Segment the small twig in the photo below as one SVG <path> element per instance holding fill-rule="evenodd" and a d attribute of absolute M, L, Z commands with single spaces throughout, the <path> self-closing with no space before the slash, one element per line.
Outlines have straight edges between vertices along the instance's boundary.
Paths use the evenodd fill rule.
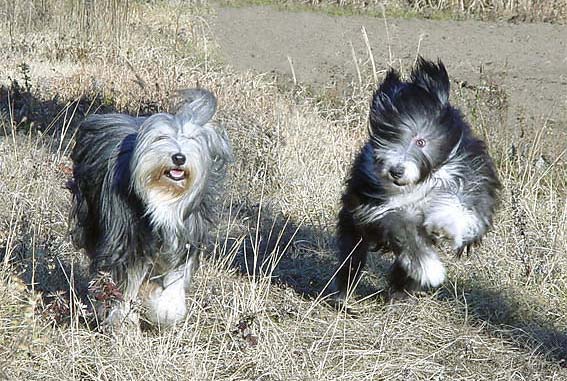
<path fill-rule="evenodd" d="M 393 63 L 393 56 L 391 46 L 391 40 L 389 30 L 389 26 L 387 21 L 386 14 L 385 5 L 381 4 L 383 19 L 386 31 L 388 49 L 389 57 L 389 61 L 388 63 L 391 67 Z"/>
<path fill-rule="evenodd" d="M 294 84 L 295 85 L 297 85 L 297 81 L 295 72 L 292 59 L 290 56 L 287 56 L 288 61 L 290 66 L 291 71 Z"/>
<path fill-rule="evenodd" d="M 354 62 L 357 73 L 359 84 L 362 84 L 362 78 L 360 69 L 356 55 L 355 50 L 351 41 L 349 41 L 351 48 L 352 57 Z"/>
<path fill-rule="evenodd" d="M 363 36 L 367 49 L 370 60 L 372 65 L 373 75 L 374 82 L 377 83 L 378 79 L 376 67 L 373 55 L 368 36 L 366 30 L 364 26 L 362 26 L 361 29 Z"/>
<path fill-rule="evenodd" d="M 139 85 L 141 89 L 145 89 L 146 87 L 146 83 L 136 71 L 132 63 L 125 57 L 123 57 L 124 60 L 129 68 L 132 72 L 136 78 L 136 79 L 135 83 Z"/>
<path fill-rule="evenodd" d="M 417 58 L 418 58 L 420 54 L 421 44 L 423 40 L 426 35 L 425 33 L 421 33 L 419 37 L 416 56 L 414 63 L 414 66 L 417 62 Z"/>

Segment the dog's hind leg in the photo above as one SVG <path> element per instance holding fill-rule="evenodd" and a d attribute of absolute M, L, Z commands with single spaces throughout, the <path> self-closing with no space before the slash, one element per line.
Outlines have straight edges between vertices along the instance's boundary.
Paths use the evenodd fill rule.
<path fill-rule="evenodd" d="M 339 266 L 334 279 L 331 289 L 333 298 L 341 303 L 347 297 L 349 290 L 354 289 L 360 277 L 362 270 L 366 264 L 367 254 L 370 243 L 362 228 L 354 223 L 351 213 L 344 209 L 340 212 L 337 231 L 338 245 L 339 252 L 338 253 Z"/>

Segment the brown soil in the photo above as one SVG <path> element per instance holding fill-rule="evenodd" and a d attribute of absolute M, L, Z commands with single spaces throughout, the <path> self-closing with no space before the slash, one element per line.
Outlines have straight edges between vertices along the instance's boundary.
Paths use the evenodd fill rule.
<path fill-rule="evenodd" d="M 312 12 L 283 12 L 270 7 L 247 7 L 243 8 L 219 8 L 214 31 L 226 61 L 238 70 L 253 70 L 291 75 L 290 57 L 298 81 L 319 87 L 347 83 L 358 78 L 352 49 L 363 67 L 370 67 L 361 27 L 366 28 L 377 70 L 384 70 L 388 64 L 411 63 L 418 52 L 428 58 L 440 57 L 448 68 L 451 78 L 456 81 L 465 81 L 473 86 L 481 84 L 481 78 L 496 82 L 507 94 L 509 102 L 508 128 L 514 128 L 517 119 L 526 117 L 543 124 L 543 120 L 549 120 L 554 141 L 564 147 L 567 140 L 567 26 L 547 24 L 518 24 L 471 21 L 441 21 L 410 19 L 388 19 L 387 23 L 381 18 L 357 16 L 333 16 Z"/>

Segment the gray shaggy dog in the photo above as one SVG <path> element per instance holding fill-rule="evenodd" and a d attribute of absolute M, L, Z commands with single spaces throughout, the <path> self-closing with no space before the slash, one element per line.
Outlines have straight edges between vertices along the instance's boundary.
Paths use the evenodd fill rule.
<path fill-rule="evenodd" d="M 133 302 L 140 301 L 146 320 L 155 325 L 167 328 L 185 318 L 186 312 L 185 293 L 199 262 L 199 256 L 207 242 L 207 236 L 212 227 L 216 200 L 232 154 L 229 142 L 224 131 L 211 121 L 216 109 L 216 98 L 208 91 L 199 89 L 181 91 L 184 100 L 175 115 L 161 113 L 146 117 L 134 117 L 122 114 L 93 115 L 84 120 L 78 130 L 75 147 L 72 153 L 74 182 L 73 186 L 74 200 L 71 216 L 73 223 L 72 237 L 76 246 L 84 249 L 92 261 L 92 270 L 96 272 L 109 272 L 118 285 L 123 295 L 123 301 L 109 312 L 105 323 L 115 325 L 127 319 L 138 324 L 138 315 L 132 308 Z"/>
<path fill-rule="evenodd" d="M 439 61 L 435 63 L 419 57 L 408 81 L 402 81 L 396 70 L 390 70 L 374 96 L 371 104 L 369 138 L 355 160 L 343 196 L 337 231 L 340 264 L 334 282 L 334 296 L 339 303 L 346 297 L 349 286 L 357 284 L 369 250 L 392 251 L 397 257 L 392 267 L 390 279 L 394 297 L 408 292 L 437 287 L 445 280 L 445 270 L 434 247 L 440 237 L 446 239 L 458 256 L 480 240 L 491 226 L 497 202 L 500 184 L 491 159 L 483 142 L 475 137 L 459 111 L 449 104 L 449 79 L 444 65 Z"/>

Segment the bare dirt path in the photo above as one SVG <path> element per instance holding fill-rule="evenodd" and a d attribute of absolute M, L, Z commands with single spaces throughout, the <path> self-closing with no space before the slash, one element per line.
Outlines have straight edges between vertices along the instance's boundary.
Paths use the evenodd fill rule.
<path fill-rule="evenodd" d="M 292 61 L 297 81 L 323 86 L 334 81 L 340 82 L 357 78 L 353 49 L 358 60 L 368 61 L 368 53 L 360 28 L 366 29 L 378 70 L 386 68 L 388 62 L 399 60 L 406 63 L 412 62 L 418 52 L 429 58 L 439 57 L 444 61 L 453 79 L 478 84 L 481 70 L 505 89 L 510 98 L 510 111 L 516 113 L 525 113 L 532 118 L 552 118 L 554 129 L 564 138 L 567 127 L 567 25 L 493 23 L 474 21 L 441 21 L 410 19 L 387 19 L 387 26 L 382 18 L 355 16 L 338 17 L 312 12 L 283 12 L 270 7 L 247 7 L 243 8 L 219 8 L 213 31 L 226 61 L 238 70 L 273 71 L 291 75 L 289 57 Z M 513 124 L 513 118 L 509 118 L 509 123 Z"/>

